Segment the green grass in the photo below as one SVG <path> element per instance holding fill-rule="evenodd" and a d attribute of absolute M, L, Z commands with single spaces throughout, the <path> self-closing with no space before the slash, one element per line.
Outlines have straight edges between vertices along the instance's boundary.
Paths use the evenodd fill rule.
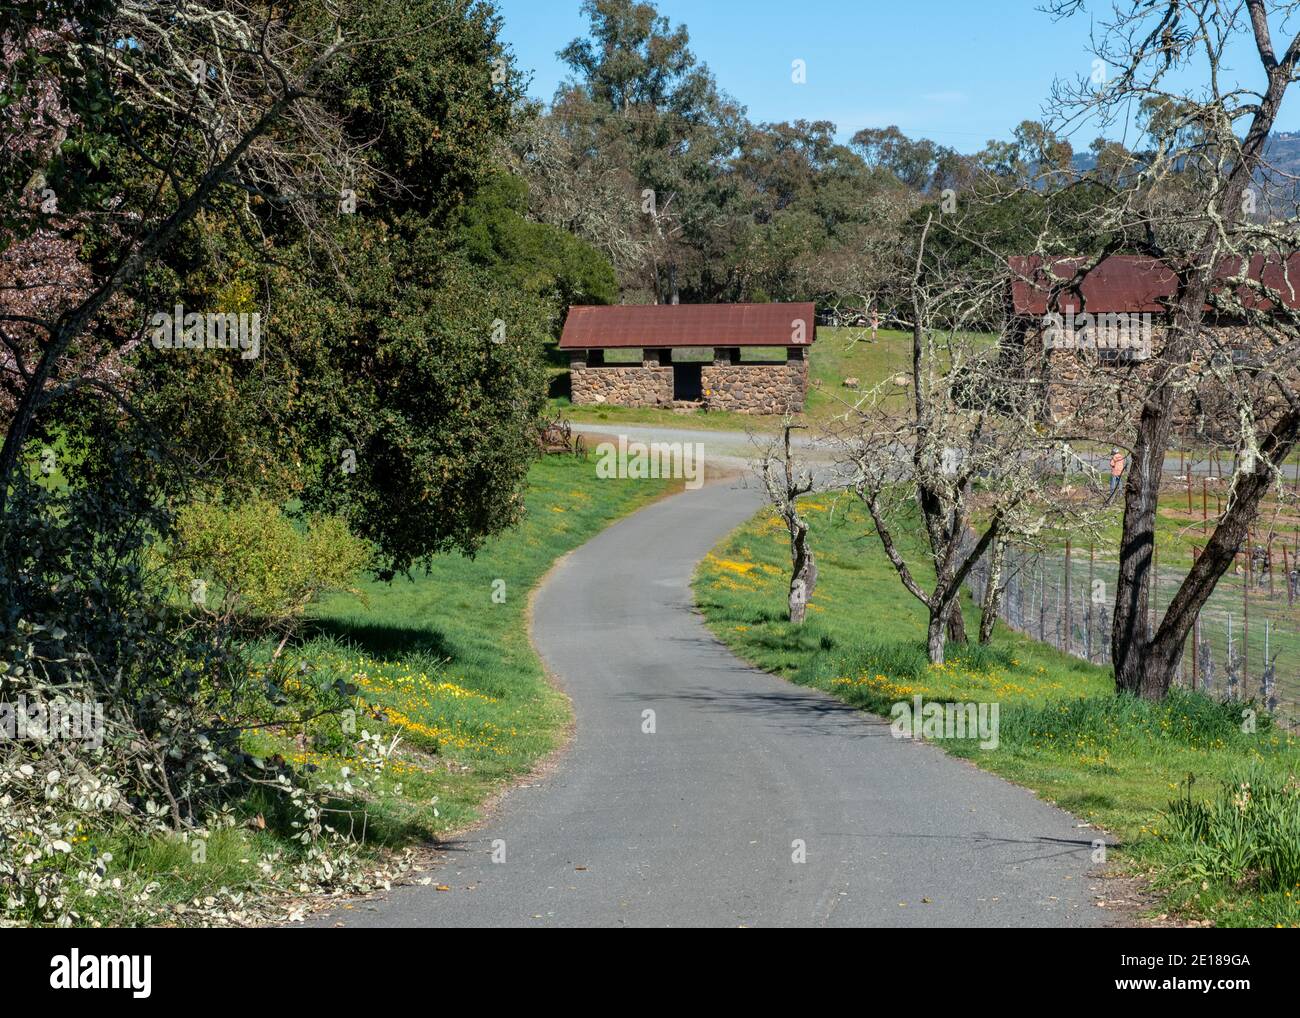
<path fill-rule="evenodd" d="M 549 684 L 528 639 L 528 597 L 555 560 L 622 516 L 674 488 L 674 481 L 597 480 L 593 463 L 559 456 L 545 458 L 530 469 L 526 519 L 519 528 L 495 539 L 472 559 L 457 555 L 440 556 L 412 579 L 363 583 L 364 601 L 336 595 L 317 606 L 303 642 L 287 651 L 304 682 L 328 684 L 341 679 L 358 687 L 356 728 L 402 737 L 395 758 L 363 800 L 335 804 L 351 812 L 355 831 L 365 830 L 365 855 L 378 859 L 386 849 L 399 849 L 448 835 L 480 819 L 484 802 L 530 770 L 563 743 L 571 715 L 565 698 Z M 256 794 L 234 805 L 232 826 L 215 831 L 206 843 L 203 862 L 196 864 L 193 846 L 178 839 L 133 840 L 101 834 L 92 839 L 114 852 L 113 875 L 133 890 L 155 881 L 154 901 L 177 903 L 228 889 L 251 896 L 284 894 L 284 882 L 265 879 L 256 866 L 263 853 L 280 852 L 290 862 L 300 857 L 279 817 L 283 805 L 275 795 Z M 298 769 L 313 768 L 335 776 L 347 762 L 348 738 L 333 720 L 249 736 L 247 750 L 264 758 L 277 753 Z M 130 923 L 133 916 L 105 897 L 87 915 L 103 923 Z"/>
<path fill-rule="evenodd" d="M 773 430 L 780 418 L 735 413 L 731 411 L 697 411 L 678 413 L 671 410 L 652 407 L 625 407 L 606 404 L 599 406 L 572 406 L 566 397 L 557 397 L 550 401 L 551 412 L 561 412 L 565 417 L 580 423 L 615 427 L 619 425 L 649 425 L 672 428 L 719 431 Z"/>
<path fill-rule="evenodd" d="M 891 704 L 917 695 L 939 702 L 997 702 L 1001 705 L 1000 746 L 982 751 L 974 741 L 941 743 L 946 750 L 1027 787 L 1118 837 L 1120 848 L 1111 857 L 1122 869 L 1150 874 L 1165 897 L 1165 908 L 1222 925 L 1300 925 L 1299 888 L 1259 888 L 1251 881 L 1201 873 L 1189 865 L 1190 852 L 1167 813 L 1191 773 L 1196 795 L 1217 796 L 1221 782 L 1238 781 L 1245 766 L 1278 784 L 1300 773 L 1300 744 L 1264 723 L 1253 735 L 1241 732 L 1240 705 L 1225 705 L 1179 690 L 1160 705 L 1114 695 L 1111 673 L 1000 627 L 989 647 L 952 647 L 944 667 L 929 666 L 924 651 L 925 610 L 902 586 L 883 552 L 865 511 L 848 498 L 805 498 L 820 575 L 805 625 L 797 628 L 784 619 L 790 555 L 781 521 L 764 512 L 733 532 L 702 562 L 694 581 L 695 598 L 713 631 L 741 657 L 798 684 L 816 687 L 871 712 L 888 714 Z M 899 535 L 911 562 L 923 561 L 915 532 Z M 977 612 L 965 597 L 963 606 L 973 633 Z"/>
<path fill-rule="evenodd" d="M 805 414 L 812 421 L 821 422 L 841 412 L 862 392 L 897 375 L 911 376 L 911 334 L 881 329 L 873 342 L 869 329 L 845 328 L 819 328 L 809 364 L 810 385 Z M 896 387 L 886 391 L 885 399 L 902 405 L 910 397 L 910 388 Z M 857 377 L 860 383 L 856 391 L 843 386 L 844 379 Z"/>

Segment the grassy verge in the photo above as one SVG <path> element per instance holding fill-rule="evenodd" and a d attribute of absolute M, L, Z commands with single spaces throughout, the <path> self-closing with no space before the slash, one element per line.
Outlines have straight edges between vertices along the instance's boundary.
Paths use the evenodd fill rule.
<path fill-rule="evenodd" d="M 1022 785 L 1118 836 L 1119 850 L 1111 855 L 1122 869 L 1147 873 L 1166 897 L 1164 907 L 1188 918 L 1209 919 L 1220 925 L 1300 925 L 1300 874 L 1290 868 L 1300 856 L 1300 838 L 1288 858 L 1265 865 L 1247 851 L 1252 838 L 1288 845 L 1285 825 L 1300 815 L 1295 775 L 1300 774 L 1300 744 L 1262 722 L 1252 734 L 1241 732 L 1241 705 L 1222 705 L 1195 694 L 1177 693 L 1161 705 L 1114 697 L 1111 673 L 1000 627 L 989 647 L 951 648 L 947 665 L 932 668 L 925 659 L 923 609 L 903 588 L 882 552 L 867 515 L 854 502 L 825 497 L 805 499 L 820 576 L 805 626 L 793 627 L 783 618 L 789 554 L 780 520 L 762 513 L 732 533 L 707 556 L 694 579 L 695 598 L 713 631 L 741 657 L 801 685 L 814 686 L 868 711 L 887 715 L 892 704 L 919 695 L 928 701 L 1000 703 L 1000 745 L 984 751 L 973 741 L 946 741 L 945 749 Z M 1218 801 L 1225 781 L 1239 792 L 1243 781 L 1273 792 L 1268 801 L 1291 803 L 1276 818 L 1257 817 L 1267 830 L 1250 828 L 1254 813 L 1220 810 L 1213 824 L 1176 803 Z M 916 535 L 908 552 L 917 561 Z"/>
<path fill-rule="evenodd" d="M 674 481 L 597 480 L 592 463 L 551 456 L 536 464 L 529 475 L 526 522 L 470 558 L 442 555 L 413 579 L 365 583 L 361 598 L 336 596 L 318 606 L 304 642 L 288 652 L 303 681 L 328 685 L 340 680 L 355 687 L 356 728 L 401 738 L 397 751 L 375 784 L 355 800 L 339 804 L 356 834 L 364 834 L 363 858 L 380 862 L 386 852 L 422 843 L 470 825 L 482 815 L 483 804 L 561 745 L 570 716 L 564 697 L 550 686 L 527 639 L 528 597 L 554 561 L 619 517 L 669 491 Z M 303 858 L 289 828 L 278 820 L 276 796 L 269 792 L 233 804 L 229 826 L 212 831 L 200 851 L 180 839 L 109 841 L 114 860 L 109 876 L 154 903 L 175 905 L 215 896 L 230 922 L 255 921 L 266 914 L 255 907 L 258 897 L 289 895 L 294 889 L 293 867 Z M 333 720 L 263 732 L 247 739 L 246 750 L 262 759 L 281 758 L 300 770 L 337 777 L 352 761 L 349 739 Z M 132 923 L 131 909 L 105 900 L 103 910 L 87 914 L 87 922 Z M 214 921 L 210 908 L 193 919 L 204 924 Z"/>

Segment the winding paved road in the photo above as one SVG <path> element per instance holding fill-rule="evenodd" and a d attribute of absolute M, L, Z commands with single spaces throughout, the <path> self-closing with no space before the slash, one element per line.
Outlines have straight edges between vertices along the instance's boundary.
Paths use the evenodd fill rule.
<path fill-rule="evenodd" d="M 549 669 L 572 699 L 577 722 L 573 744 L 549 774 L 510 793 L 491 822 L 446 846 L 432 876 L 451 890 L 413 885 L 316 919 L 325 926 L 1089 926 L 1102 924 L 1089 877 L 1092 831 L 1025 791 L 923 744 L 892 738 L 887 724 L 742 664 L 712 637 L 692 608 L 689 581 L 695 564 L 722 536 L 757 510 L 759 494 L 725 481 L 654 504 L 611 526 L 558 565 L 535 598 L 534 642 Z M 806 845 L 806 862 L 792 861 L 796 839 Z M 654 710 L 655 732 L 642 732 L 646 710 Z M 493 862 L 493 845 L 504 846 L 504 862 Z"/>

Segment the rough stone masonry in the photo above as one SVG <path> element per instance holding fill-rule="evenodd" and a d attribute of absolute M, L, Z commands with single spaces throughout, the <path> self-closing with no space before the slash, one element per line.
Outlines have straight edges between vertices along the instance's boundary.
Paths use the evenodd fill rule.
<path fill-rule="evenodd" d="M 714 409 L 757 414 L 779 414 L 803 411 L 807 389 L 807 362 L 804 348 L 790 348 L 784 362 L 733 363 L 730 355 L 715 356 L 713 363 L 701 364 L 701 393 L 698 402 L 702 409 Z M 640 364 L 611 364 L 589 365 L 584 353 L 574 355 L 570 362 L 571 402 L 575 405 L 593 405 L 606 404 L 633 407 L 671 406 L 674 401 L 674 373 L 672 364 L 663 364 L 658 357 L 645 357 Z"/>

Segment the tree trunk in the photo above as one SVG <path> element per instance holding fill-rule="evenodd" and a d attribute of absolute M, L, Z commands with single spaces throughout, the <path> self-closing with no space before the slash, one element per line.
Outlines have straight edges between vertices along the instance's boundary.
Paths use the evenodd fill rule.
<path fill-rule="evenodd" d="M 989 553 L 989 575 L 982 600 L 978 642 L 983 645 L 990 643 L 998 616 L 1002 592 L 1000 587 L 1004 565 L 1006 545 L 1004 541 L 997 540 Z"/>
<path fill-rule="evenodd" d="M 813 554 L 808 543 L 808 528 L 806 522 L 798 520 L 791 530 L 792 571 L 788 597 L 789 619 L 793 624 L 802 624 L 805 618 L 807 604 L 814 592 L 817 579 L 817 571 Z"/>
<path fill-rule="evenodd" d="M 951 602 L 947 623 L 947 637 L 949 641 L 958 644 L 964 644 L 968 642 L 967 630 L 961 608 L 960 595 Z"/>
<path fill-rule="evenodd" d="M 918 502 L 924 521 L 938 580 L 946 584 L 951 581 L 952 567 L 948 562 L 949 545 L 961 540 L 961 532 L 944 513 L 941 498 L 926 485 L 918 485 Z M 952 643 L 963 644 L 968 642 L 966 627 L 959 603 L 959 598 L 954 598 L 946 622 L 948 638 Z M 940 575 L 946 570 L 947 575 Z"/>
<path fill-rule="evenodd" d="M 792 623 L 801 625 L 805 621 L 807 604 L 811 597 L 816 584 L 816 570 L 810 558 L 803 573 L 794 575 L 791 580 L 788 598 L 789 612 L 789 618 Z"/>
<path fill-rule="evenodd" d="M 1156 513 L 1164 459 L 1172 419 L 1173 387 L 1165 383 L 1144 405 L 1139 419 L 1124 496 L 1125 502 L 1111 639 L 1116 689 L 1155 699 L 1159 696 L 1143 689 L 1143 663 L 1149 647 L 1148 617 L 1150 569 L 1156 522 Z"/>
<path fill-rule="evenodd" d="M 806 616 L 807 595 L 801 578 L 795 576 L 791 581 L 788 596 L 788 614 L 790 622 L 797 625 L 802 625 Z"/>
<path fill-rule="evenodd" d="M 936 605 L 931 607 L 927 635 L 927 654 L 931 664 L 943 664 L 945 659 L 945 619 L 946 609 Z"/>
<path fill-rule="evenodd" d="M 1158 630 L 1150 641 L 1143 659 L 1135 692 L 1148 699 L 1163 699 L 1171 686 L 1188 635 L 1222 575 L 1230 568 L 1239 549 L 1245 546 L 1249 555 L 1248 534 L 1262 500 L 1273 480 L 1272 463 L 1281 466 L 1300 438 L 1300 410 L 1292 410 L 1279 421 L 1260 444 L 1260 455 L 1252 472 L 1237 474 L 1229 500 L 1230 507 L 1174 596 Z"/>

